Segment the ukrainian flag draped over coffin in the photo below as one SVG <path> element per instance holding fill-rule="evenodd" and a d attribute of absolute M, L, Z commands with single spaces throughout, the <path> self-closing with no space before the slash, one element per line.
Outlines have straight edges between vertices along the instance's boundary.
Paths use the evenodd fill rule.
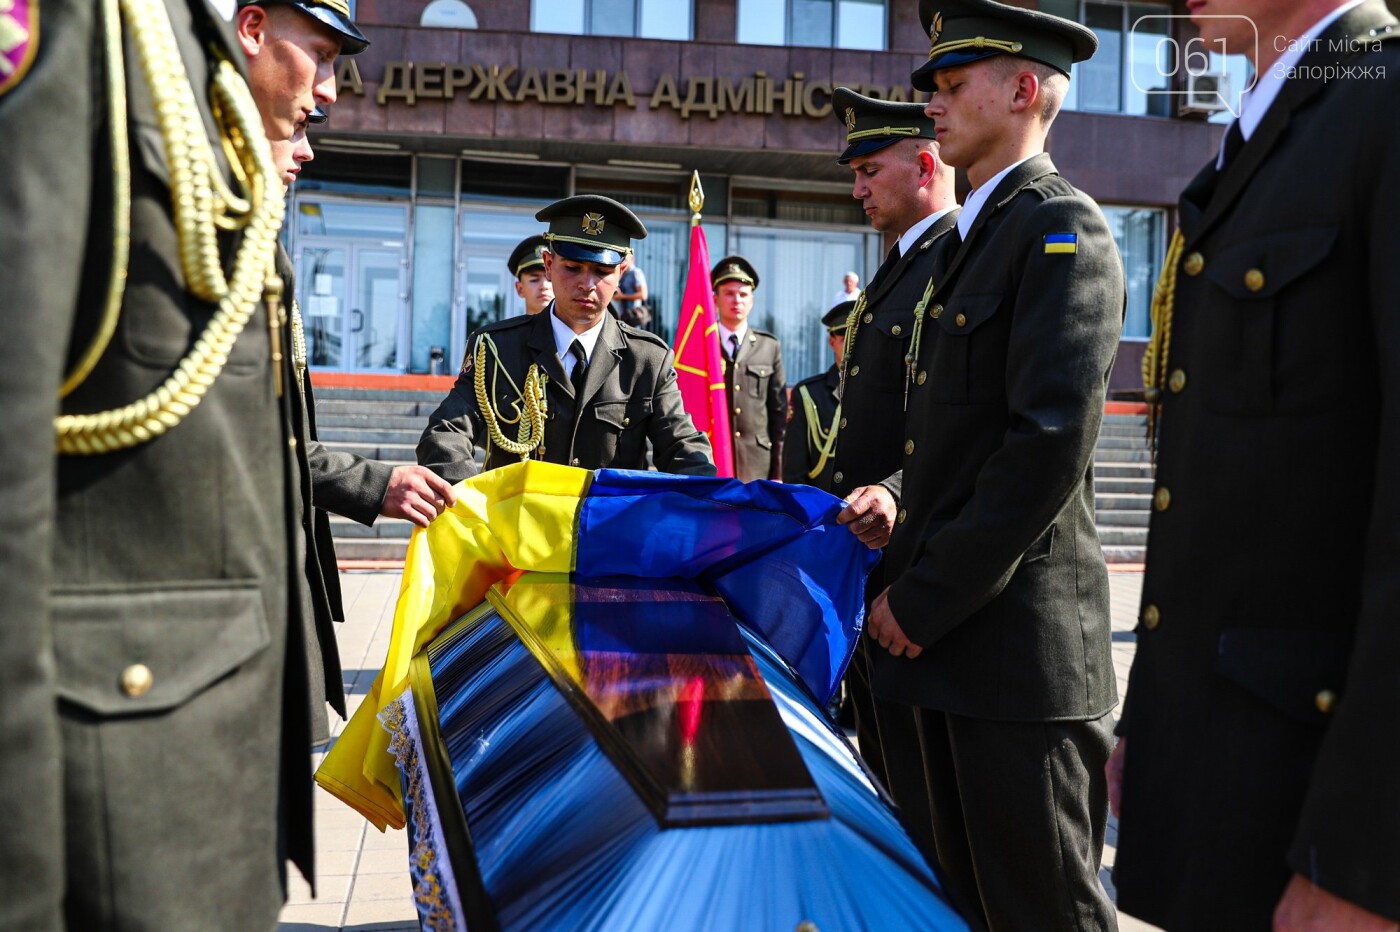
<path fill-rule="evenodd" d="M 411 541 L 388 659 L 370 694 L 316 775 L 319 782 L 381 825 L 408 826 L 415 899 L 424 929 L 964 929 L 926 859 L 842 735 L 822 715 L 860 633 L 864 580 L 876 557 L 833 520 L 842 503 L 815 488 L 606 471 L 594 473 L 533 462 L 489 472 L 458 486 L 459 504 Z"/>
<path fill-rule="evenodd" d="M 410 661 L 451 622 L 482 603 L 490 586 L 519 572 L 574 573 L 584 577 L 621 576 L 702 580 L 722 596 L 737 619 L 762 635 L 820 703 L 830 698 L 841 678 L 863 619 L 863 580 L 877 558 L 834 520 L 839 501 L 810 487 L 610 470 L 589 471 L 533 461 L 485 472 L 457 486 L 458 503 L 411 539 L 387 657 L 370 691 L 316 774 L 317 781 L 380 828 L 405 825 L 398 775 L 379 716 L 407 687 Z"/>

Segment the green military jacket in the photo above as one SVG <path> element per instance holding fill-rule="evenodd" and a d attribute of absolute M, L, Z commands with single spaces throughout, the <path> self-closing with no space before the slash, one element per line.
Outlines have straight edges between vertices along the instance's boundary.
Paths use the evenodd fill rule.
<path fill-rule="evenodd" d="M 833 455 L 835 446 L 831 436 L 837 432 L 839 370 L 834 365 L 826 371 L 799 382 L 790 394 L 787 432 L 783 448 L 783 482 L 811 485 L 831 492 L 831 478 L 835 468 Z"/>
<path fill-rule="evenodd" d="M 959 211 L 955 207 L 934 221 L 923 234 L 889 269 L 881 271 L 865 290 L 866 307 L 853 328 L 847 331 L 844 365 L 847 383 L 842 390 L 843 421 L 840 425 L 831 491 L 843 499 L 856 488 L 881 482 L 900 468 L 907 388 L 914 377 L 906 363 L 913 331 L 914 311 L 922 300 L 933 273 L 934 244 L 955 227 Z"/>
<path fill-rule="evenodd" d="M 890 609 L 910 639 L 926 648 L 916 660 L 872 650 L 874 691 L 887 699 L 965 716 L 1008 721 L 1089 720 L 1109 713 L 1117 698 L 1111 653 L 1108 579 L 1094 521 L 1093 455 L 1102 419 L 1107 382 L 1122 326 L 1125 294 L 1121 261 L 1109 226 L 1095 202 L 1059 176 L 1047 154 L 1022 162 L 999 182 L 963 239 L 948 235 L 935 248 L 935 292 L 926 311 L 900 448 L 903 469 L 901 509 L 885 557 Z"/>
<path fill-rule="evenodd" d="M 188 293 L 177 248 L 164 143 L 133 40 L 126 41 L 131 193 L 128 280 L 112 340 L 84 382 L 59 402 L 59 384 L 94 341 L 104 312 L 114 260 L 114 185 L 123 173 L 111 147 L 107 45 L 101 5 L 75 1 L 26 5 L 39 46 L 28 72 L 0 94 L 0 194 L 8 219 L 0 225 L 0 423 L 6 450 L 0 461 L 0 655 L 0 793 L 8 820 L 0 845 L 0 928 L 270 929 L 283 899 L 288 855 L 311 873 L 309 727 L 302 623 L 292 581 L 301 574 L 287 391 L 277 397 L 267 307 L 260 301 L 219 376 L 177 425 L 129 449 L 92 456 L 55 455 L 55 416 L 108 410 L 147 396 L 179 365 L 216 309 Z M 241 70 L 243 56 L 227 27 L 202 0 L 165 0 L 204 126 L 213 127 L 207 89 L 215 57 Z M 240 237 L 221 235 L 226 269 Z M 153 23 L 125 23 L 128 33 Z M 210 130 L 216 160 L 223 150 Z"/>
<path fill-rule="evenodd" d="M 529 455 L 545 461 L 585 468 L 647 469 L 649 444 L 652 463 L 662 472 L 715 476 L 709 440 L 697 430 L 683 407 L 670 348 L 657 336 L 619 322 L 608 313 L 589 363 L 581 398 L 577 398 L 557 353 L 549 316 L 554 312 L 552 304 L 540 314 L 507 319 L 478 330 L 468 347 L 467 360 L 454 388 L 433 413 L 417 447 L 418 462 L 454 483 L 478 473 L 473 449 L 484 447 L 486 470 L 522 459 L 493 443 L 477 392 L 478 375 L 504 440 L 517 440 L 516 419 L 523 408 L 521 393 L 532 365 L 547 379 L 543 443 Z M 479 346 L 485 351 L 484 369 L 475 362 Z"/>
<path fill-rule="evenodd" d="M 735 476 L 744 481 L 782 478 L 782 452 L 787 420 L 787 393 L 780 346 L 776 337 L 769 333 L 749 327 L 732 360 L 725 358 L 726 396 L 729 400 Z"/>
<path fill-rule="evenodd" d="M 1400 562 L 1400 378 L 1400 122 L 1394 117 L 1400 87 L 1400 25 L 1379 0 L 1370 0 L 1344 14 L 1311 43 L 1246 143 L 1220 171 L 1212 158 L 1180 196 L 1181 233 L 1158 443 L 1156 481 L 1138 639 L 1120 730 L 1128 739 L 1116 875 L 1120 902 L 1128 912 L 1169 928 L 1265 928 L 1291 874 L 1297 871 L 1335 895 L 1393 920 L 1400 919 Z"/>

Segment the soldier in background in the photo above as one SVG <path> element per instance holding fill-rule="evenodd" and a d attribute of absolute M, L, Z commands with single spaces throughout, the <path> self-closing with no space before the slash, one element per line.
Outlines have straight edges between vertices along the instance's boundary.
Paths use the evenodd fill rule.
<path fill-rule="evenodd" d="M 733 435 L 734 474 L 739 480 L 781 479 L 783 467 L 782 451 L 787 419 L 787 394 L 780 344 L 773 334 L 750 327 L 748 321 L 759 282 L 758 274 L 747 260 L 739 256 L 729 256 L 719 261 L 712 270 L 712 284 L 718 317 L 718 330 L 725 368 L 725 383 Z"/>
<path fill-rule="evenodd" d="M 842 409 L 830 491 L 843 499 L 859 487 L 883 480 L 902 463 L 906 397 L 921 375 L 909 365 L 917 312 L 927 309 L 935 245 L 954 228 L 958 216 L 952 169 L 940 160 L 934 123 L 917 103 L 897 103 L 867 97 L 839 87 L 833 95 L 834 114 L 842 124 L 844 148 L 837 161 L 853 170 L 852 196 L 859 201 L 874 230 L 896 239 L 884 261 L 859 298 L 844 344 L 841 397 Z M 877 702 L 870 688 L 870 643 L 862 638 L 850 666 L 846 682 L 862 756 L 909 816 L 909 823 L 927 837 L 928 804 L 913 717 L 907 707 Z M 867 584 L 868 600 L 881 591 L 884 565 L 875 567 Z"/>
<path fill-rule="evenodd" d="M 486 470 L 530 458 L 585 468 L 647 469 L 649 443 L 655 467 L 664 472 L 713 476 L 715 472 L 708 438 L 697 430 L 681 402 L 671 350 L 659 337 L 617 321 L 607 310 L 633 239 L 646 236 L 644 224 L 625 206 L 607 197 L 582 195 L 555 202 L 535 215 L 549 224 L 543 260 L 556 297 L 544 314 L 512 317 L 477 330 L 454 388 L 432 415 L 417 447 L 418 461 L 453 483 L 478 473 L 473 449 L 484 447 Z"/>
<path fill-rule="evenodd" d="M 534 235 L 523 240 L 515 247 L 507 261 L 508 268 L 515 279 L 515 291 L 525 302 L 527 315 L 537 315 L 553 301 L 553 289 L 545 269 L 543 255 L 548 247 L 543 235 Z"/>
<path fill-rule="evenodd" d="M 0 197 L 19 222 L 0 225 L 0 429 L 7 440 L 0 466 L 0 659 L 0 798 L 6 829 L 0 845 L 0 928 L 271 929 L 284 896 L 287 856 L 312 877 L 310 741 L 300 560 L 287 343 L 273 261 L 284 202 L 258 112 L 244 79 L 244 56 L 232 32 L 207 4 L 162 0 L 44 3 L 6 3 L 0 22 L 24 44 L 23 65 L 0 82 Z M 276 115 L 286 139 L 315 104 L 341 43 L 332 32 L 296 96 L 298 112 Z"/>
<path fill-rule="evenodd" d="M 785 483 L 808 484 L 830 492 L 841 406 L 837 396 L 848 318 L 855 305 L 853 300 L 835 305 L 820 320 L 828 332 L 828 343 L 834 354 L 834 363 L 829 369 L 798 383 L 790 395 L 788 424 L 783 452 L 783 479 Z"/>
<path fill-rule="evenodd" d="M 343 718 L 347 717 L 342 673 L 333 623 L 345 619 L 335 551 L 327 511 L 370 526 L 381 516 L 405 519 L 424 527 L 454 501 L 450 485 L 427 469 L 411 464 L 396 467 L 346 452 L 330 450 L 317 440 L 314 394 L 307 369 L 302 320 L 295 298 L 295 268 L 278 240 L 277 270 L 282 282 L 282 311 L 291 327 L 290 353 L 300 402 L 290 406 L 298 464 L 300 516 L 305 538 L 297 544 L 305 566 L 303 619 L 315 622 L 306 637 L 309 686 L 313 719 L 313 744 L 329 738 L 326 702 Z M 369 44 L 354 24 L 315 0 L 287 0 L 271 3 L 241 0 L 234 22 L 237 39 L 247 58 L 251 88 L 271 144 L 274 164 L 287 184 L 314 155 L 305 131 L 308 124 L 326 121 L 325 105 L 335 98 L 333 81 L 316 86 L 316 107 L 299 122 L 291 140 L 273 135 L 280 132 L 279 114 L 295 112 L 306 83 L 299 75 L 324 52 L 328 37 L 339 38 L 342 56 L 358 54 Z"/>

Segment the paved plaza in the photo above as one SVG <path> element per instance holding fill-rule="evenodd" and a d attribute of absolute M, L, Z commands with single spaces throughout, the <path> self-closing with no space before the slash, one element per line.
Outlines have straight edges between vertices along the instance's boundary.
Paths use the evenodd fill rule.
<path fill-rule="evenodd" d="M 317 787 L 316 792 L 317 896 L 313 898 L 309 887 L 293 870 L 289 901 L 282 911 L 279 932 L 394 932 L 418 929 L 407 868 L 405 835 L 400 831 L 378 832 L 357 813 Z M 343 572 L 342 579 L 348 620 L 337 630 L 351 713 L 364 698 L 386 653 L 400 578 L 398 571 Z M 1141 588 L 1140 572 L 1112 573 L 1113 648 L 1120 697 L 1124 692 L 1135 645 L 1133 633 Z M 1116 820 L 1110 820 L 1103 875 L 1106 887 L 1113 892 L 1108 873 L 1116 851 Z M 1127 917 L 1119 917 L 1122 932 L 1142 932 L 1155 928 Z M 334 723 L 332 733 L 337 736 L 344 723 Z"/>

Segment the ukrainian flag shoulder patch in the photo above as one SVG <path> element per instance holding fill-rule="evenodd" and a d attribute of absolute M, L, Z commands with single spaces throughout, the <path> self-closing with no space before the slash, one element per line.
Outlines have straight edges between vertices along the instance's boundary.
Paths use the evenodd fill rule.
<path fill-rule="evenodd" d="M 1072 254 L 1077 253 L 1077 233 L 1055 233 L 1044 235 L 1044 254 Z"/>

